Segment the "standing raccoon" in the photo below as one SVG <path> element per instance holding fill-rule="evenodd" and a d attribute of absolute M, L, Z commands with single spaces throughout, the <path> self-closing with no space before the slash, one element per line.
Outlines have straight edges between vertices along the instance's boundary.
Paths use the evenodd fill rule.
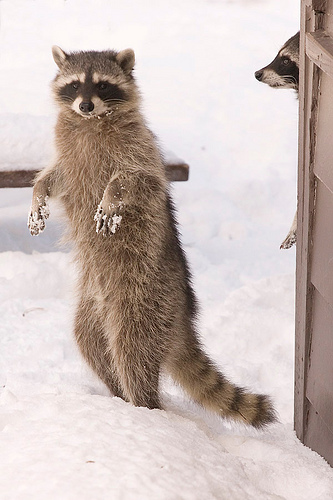
<path fill-rule="evenodd" d="M 140 111 L 140 96 L 132 73 L 135 58 L 132 50 L 66 53 L 58 47 L 53 47 L 54 60 L 60 69 L 51 86 L 60 112 L 55 130 L 56 156 L 54 163 L 37 176 L 28 223 L 31 234 L 36 235 L 44 229 L 49 214 L 47 198 L 55 195 L 62 201 L 68 220 L 68 237 L 74 244 L 75 257 L 79 270 L 78 292 L 79 296 L 75 320 L 75 337 L 83 356 L 113 394 L 138 406 L 161 408 L 159 396 L 159 379 L 161 368 L 166 369 L 197 403 L 223 417 L 231 418 L 259 428 L 275 420 L 274 410 L 267 396 L 249 393 L 229 382 L 202 350 L 196 331 L 196 301 L 185 256 L 180 244 L 164 166 L 157 144 Z"/>

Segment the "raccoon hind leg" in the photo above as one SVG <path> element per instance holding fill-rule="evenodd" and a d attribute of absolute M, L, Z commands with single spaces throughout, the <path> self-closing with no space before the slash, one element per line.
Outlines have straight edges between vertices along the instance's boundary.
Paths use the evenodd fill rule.
<path fill-rule="evenodd" d="M 75 337 L 81 353 L 90 366 L 113 394 L 126 400 L 120 385 L 116 371 L 111 357 L 108 351 L 107 342 L 104 335 L 103 328 L 99 319 L 96 305 L 93 299 L 81 299 L 77 309 L 75 320 L 74 329 Z"/>
<path fill-rule="evenodd" d="M 124 303 L 113 300 L 113 308 L 107 307 L 108 315 L 106 323 L 110 333 L 110 351 L 116 367 L 122 389 L 127 399 L 135 406 L 143 406 L 152 409 L 160 409 L 159 386 L 160 370 L 163 357 L 163 326 L 159 317 L 158 304 L 151 299 L 139 300 L 133 291 L 135 299 L 131 300 L 131 293 L 129 292 Z"/>
<path fill-rule="evenodd" d="M 149 352 L 149 348 L 147 344 L 149 340 L 145 344 L 145 348 L 142 348 L 133 342 L 130 346 L 125 339 L 128 332 L 122 331 L 118 333 L 118 337 L 112 348 L 112 354 L 114 359 L 122 389 L 127 398 L 133 405 L 141 407 L 146 407 L 150 409 L 160 409 L 159 388 L 160 363 L 153 351 Z"/>

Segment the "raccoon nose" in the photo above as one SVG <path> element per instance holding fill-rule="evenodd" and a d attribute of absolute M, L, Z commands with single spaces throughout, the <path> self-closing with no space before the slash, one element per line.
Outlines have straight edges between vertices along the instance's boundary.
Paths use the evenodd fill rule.
<path fill-rule="evenodd" d="M 93 111 L 94 107 L 94 106 L 93 102 L 89 101 L 91 102 L 81 102 L 79 106 L 80 111 L 84 112 L 85 113 Z"/>
<path fill-rule="evenodd" d="M 263 71 L 261 70 L 259 70 L 255 72 L 255 78 L 260 81 L 261 81 L 263 75 Z"/>

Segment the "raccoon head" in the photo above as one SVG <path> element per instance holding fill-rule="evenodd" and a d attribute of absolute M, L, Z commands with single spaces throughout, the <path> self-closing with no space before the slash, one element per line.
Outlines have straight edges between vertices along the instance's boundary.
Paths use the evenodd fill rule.
<path fill-rule="evenodd" d="M 274 60 L 267 66 L 255 72 L 255 78 L 260 81 L 274 88 L 283 88 L 285 89 L 290 88 L 296 90 L 298 93 L 299 85 L 299 46 L 300 34 L 299 32 L 289 39 L 280 50 Z"/>
<path fill-rule="evenodd" d="M 59 67 L 59 71 L 52 83 L 54 97 L 63 110 L 74 112 L 85 118 L 109 116 L 117 109 L 121 107 L 131 107 L 137 103 L 138 94 L 132 73 L 135 61 L 133 49 L 127 49 L 119 52 L 111 51 L 93 51 L 66 53 L 58 46 L 53 46 L 52 51 L 54 60 Z"/>

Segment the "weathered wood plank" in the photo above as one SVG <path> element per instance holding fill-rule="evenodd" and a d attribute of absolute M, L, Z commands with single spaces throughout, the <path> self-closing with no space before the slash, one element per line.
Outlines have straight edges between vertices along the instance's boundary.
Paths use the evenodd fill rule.
<path fill-rule="evenodd" d="M 333 466 L 333 449 L 332 445 L 333 441 L 333 435 L 332 431 L 328 428 L 326 424 L 316 409 L 312 406 L 310 402 L 307 402 L 307 414 L 306 418 L 307 422 L 305 435 L 304 438 L 304 444 L 315 450 L 318 453 L 325 458 L 330 465 Z"/>
<path fill-rule="evenodd" d="M 316 191 L 316 202 L 312 237 L 314 242 L 312 254 L 311 279 L 313 284 L 323 297 L 327 303 L 333 307 L 333 242 L 332 219 L 329 215 L 333 213 L 333 193 L 326 187 L 324 183 L 318 180 Z M 324 334 L 322 331 L 323 341 L 324 343 Z M 332 379 L 332 388 L 333 386 L 333 377 Z M 315 312 L 314 306 L 312 311 Z"/>
<path fill-rule="evenodd" d="M 304 442 L 304 435 L 306 423 L 307 404 L 305 394 L 311 333 L 312 303 L 313 286 L 311 282 L 312 230 L 315 195 L 315 178 L 313 170 L 317 135 L 316 134 L 317 124 L 319 91 L 321 74 L 320 70 L 307 55 L 306 43 L 308 34 L 322 27 L 323 17 L 315 15 L 312 2 L 302 0 L 301 19 L 300 44 L 299 134 L 298 188 L 297 231 L 296 262 L 296 304 L 295 321 L 296 325 L 295 354 L 295 386 L 294 409 L 294 422 L 296 433 L 300 440 Z"/>
<path fill-rule="evenodd" d="M 300 99 L 299 180 L 298 187 L 299 207 L 297 237 L 296 280 L 296 358 L 295 381 L 295 425 L 296 433 L 303 443 L 322 455 L 333 466 L 333 393 L 332 384 L 333 370 L 332 366 L 333 344 L 332 334 L 333 322 L 333 288 L 332 284 L 333 268 L 332 258 L 333 252 L 333 238 L 331 234 L 333 207 L 333 181 L 331 161 L 333 151 L 330 134 L 333 123 L 333 107 L 331 103 L 333 95 L 333 37 L 328 34 L 333 32 L 333 1 L 326 2 L 302 0 L 300 58 Z"/>
<path fill-rule="evenodd" d="M 189 177 L 189 167 L 190 166 L 185 163 L 168 163 L 166 166 L 166 171 L 168 180 L 173 182 L 176 181 L 187 181 Z"/>
<path fill-rule="evenodd" d="M 319 68 L 333 78 L 333 38 L 330 34 L 323 30 L 319 30 L 312 33 L 306 33 L 306 52 L 311 61 L 316 64 Z"/>
<path fill-rule="evenodd" d="M 36 170 L 16 170 L 14 171 L 0 171 L 0 188 L 28 187 L 31 187 L 36 174 L 40 171 Z"/>
<path fill-rule="evenodd" d="M 313 9 L 315 12 L 316 13 L 326 13 L 327 1 L 328 0 L 313 0 Z M 307 4 L 309 5 L 310 3 L 308 0 Z"/>
<path fill-rule="evenodd" d="M 313 296 L 314 307 L 313 322 L 308 377 L 306 391 L 306 396 L 308 400 L 318 413 L 331 433 L 331 437 L 332 459 L 333 457 L 333 422 L 332 418 L 333 410 L 333 366 L 332 362 L 333 352 L 333 339 L 332 335 L 333 313 L 333 308 L 316 289 Z"/>
<path fill-rule="evenodd" d="M 0 188 L 9 188 L 28 187 L 32 187 L 33 181 L 39 170 L 14 170 L 12 171 L 0 171 Z M 168 180 L 172 182 L 179 181 L 187 181 L 189 177 L 189 167 L 186 163 L 176 162 L 167 163 L 166 167 L 166 171 Z"/>
<path fill-rule="evenodd" d="M 321 94 L 320 109 L 317 134 L 317 140 L 316 161 L 314 167 L 314 172 L 317 178 L 321 180 L 333 194 L 333 168 L 331 167 L 333 155 L 332 129 L 333 125 L 333 90 L 332 79 L 327 74 L 322 73 L 321 85 L 320 90 Z"/>

